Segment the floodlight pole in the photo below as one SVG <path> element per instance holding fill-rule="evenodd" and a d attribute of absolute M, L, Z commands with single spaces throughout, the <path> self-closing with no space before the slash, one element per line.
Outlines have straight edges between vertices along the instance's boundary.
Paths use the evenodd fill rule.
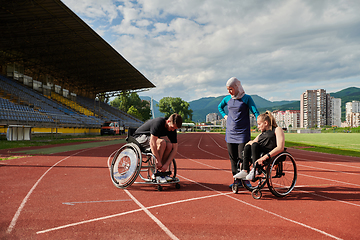
<path fill-rule="evenodd" d="M 154 120 L 155 116 L 155 113 L 153 105 L 153 97 L 151 97 L 151 103 L 150 101 L 151 109 L 152 117 Z"/>

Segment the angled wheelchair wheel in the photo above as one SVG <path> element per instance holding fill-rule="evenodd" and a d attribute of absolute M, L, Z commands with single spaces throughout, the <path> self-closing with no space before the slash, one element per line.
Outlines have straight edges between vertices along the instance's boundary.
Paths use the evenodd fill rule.
<path fill-rule="evenodd" d="M 111 178 L 114 185 L 119 188 L 125 188 L 131 185 L 136 179 L 138 177 L 141 166 L 142 159 L 140 150 L 137 145 L 132 143 L 127 143 L 123 147 L 119 149 L 113 158 L 110 170 Z"/>
<path fill-rule="evenodd" d="M 231 186 L 233 193 L 237 194 L 238 192 L 238 187 L 239 189 L 238 184 L 234 183 L 233 185 L 232 183 L 232 188 Z"/>
<path fill-rule="evenodd" d="M 262 189 L 266 183 L 266 171 L 262 168 L 257 171 L 260 171 L 258 175 L 256 175 L 255 181 L 252 181 L 241 179 L 242 184 L 247 190 L 252 192 L 255 189 Z"/>
<path fill-rule="evenodd" d="M 279 197 L 283 197 L 287 195 L 292 191 L 295 186 L 297 178 L 297 170 L 296 163 L 292 155 L 287 152 L 283 152 L 276 156 L 272 162 L 267 170 L 267 182 L 269 189 L 273 195 Z"/>
<path fill-rule="evenodd" d="M 253 198 L 258 200 L 259 199 L 262 197 L 262 193 L 260 189 L 254 189 L 252 192 L 252 196 Z"/>

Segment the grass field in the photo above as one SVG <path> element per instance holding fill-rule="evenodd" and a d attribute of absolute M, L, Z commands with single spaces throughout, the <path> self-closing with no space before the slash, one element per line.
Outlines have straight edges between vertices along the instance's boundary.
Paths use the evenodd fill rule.
<path fill-rule="evenodd" d="M 285 133 L 285 142 L 286 147 L 292 147 L 301 149 L 309 151 L 329 153 L 349 156 L 360 157 L 360 133 L 321 133 L 307 134 L 289 133 Z M 260 133 L 253 133 L 252 136 L 254 138 Z"/>
<path fill-rule="evenodd" d="M 309 134 L 285 133 L 285 140 L 288 142 L 295 142 L 301 144 L 305 144 L 315 146 L 325 147 L 346 150 L 360 151 L 360 133 L 331 133 Z"/>

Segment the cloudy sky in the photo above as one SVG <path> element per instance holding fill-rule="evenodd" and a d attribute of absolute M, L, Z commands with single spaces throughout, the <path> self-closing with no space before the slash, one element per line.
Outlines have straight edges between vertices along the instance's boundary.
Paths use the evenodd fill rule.
<path fill-rule="evenodd" d="M 231 77 L 236 77 L 241 81 L 246 93 L 259 95 L 271 101 L 286 100 L 300 100 L 300 94 L 306 90 L 323 88 L 329 93 L 338 91 L 348 87 L 360 87 L 360 1 L 356 0 L 203 0 L 144 0 L 134 1 L 96 0 L 61 0 L 157 87 L 140 95 L 153 97 L 157 101 L 164 97 L 180 97 L 187 102 L 201 98 L 227 94 L 225 83 Z"/>

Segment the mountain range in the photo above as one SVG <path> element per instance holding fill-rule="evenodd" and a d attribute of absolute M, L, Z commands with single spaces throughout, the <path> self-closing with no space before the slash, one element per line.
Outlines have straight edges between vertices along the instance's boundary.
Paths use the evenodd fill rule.
<path fill-rule="evenodd" d="M 193 116 L 192 120 L 195 122 L 204 122 L 207 114 L 212 113 L 219 113 L 218 109 L 218 105 L 221 101 L 226 95 L 222 96 L 214 97 L 207 97 L 192 101 L 189 101 L 190 107 L 193 111 Z M 276 110 L 286 111 L 284 110 L 300 110 L 300 101 L 270 101 L 263 98 L 257 95 L 251 95 L 260 113 L 264 112 L 267 110 L 273 111 Z M 330 93 L 330 96 L 337 98 L 341 98 L 342 121 L 346 120 L 345 119 L 345 106 L 346 102 L 350 102 L 354 100 L 360 101 L 360 88 L 354 87 L 350 87 L 334 93 Z M 155 113 L 155 117 L 162 117 L 165 115 L 160 112 L 157 106 L 158 102 L 153 99 L 153 104 Z M 152 98 L 144 96 L 146 97 L 139 97 L 143 100 L 147 100 L 150 101 Z"/>

